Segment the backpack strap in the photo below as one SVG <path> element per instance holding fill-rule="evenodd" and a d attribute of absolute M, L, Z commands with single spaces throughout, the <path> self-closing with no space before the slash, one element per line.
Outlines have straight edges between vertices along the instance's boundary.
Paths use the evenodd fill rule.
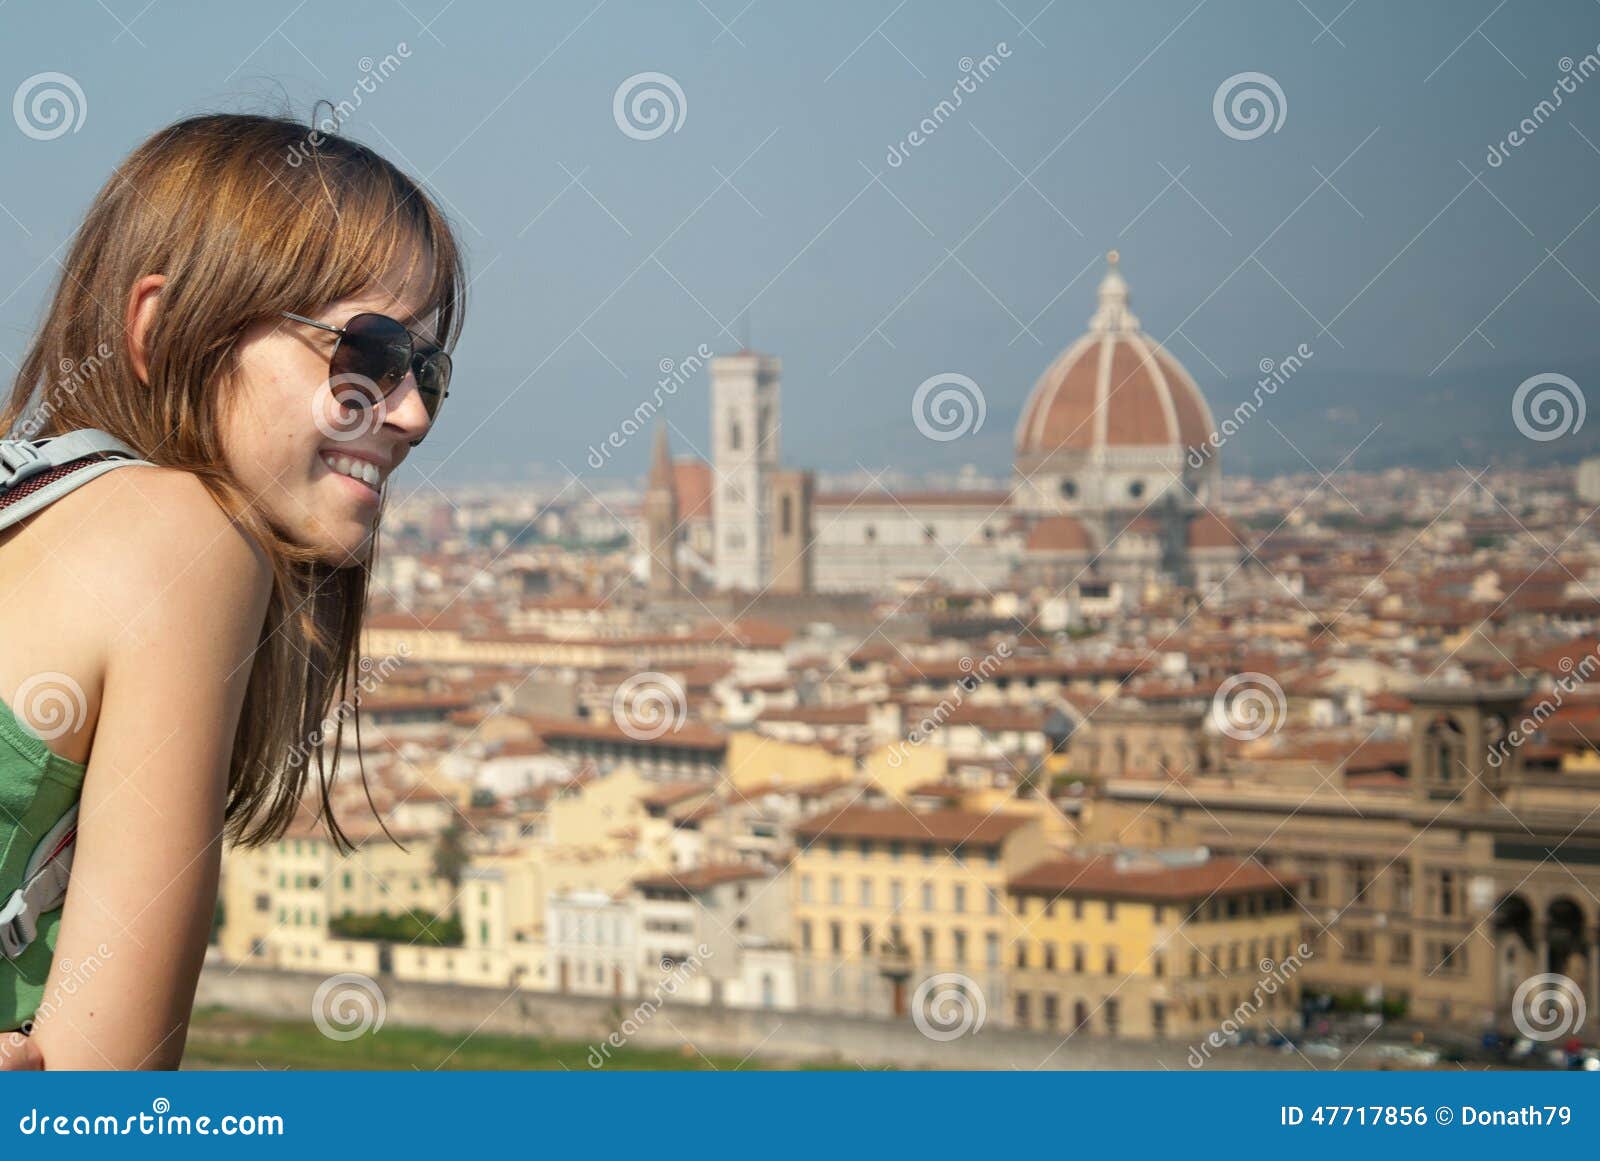
<path fill-rule="evenodd" d="M 32 515 L 93 478 L 120 467 L 147 463 L 128 445 L 100 429 L 84 429 L 37 441 L 14 439 L 0 440 L 0 530 Z"/>
<path fill-rule="evenodd" d="M 0 439 L 0 530 L 15 524 L 96 477 L 119 467 L 147 464 L 131 447 L 100 429 L 83 429 L 41 440 Z M 78 806 L 75 802 L 36 845 L 22 876 L 22 884 L 0 902 L 0 957 L 13 961 L 36 941 L 40 917 L 62 906 L 66 896 L 75 847 Z"/>
<path fill-rule="evenodd" d="M 22 886 L 13 891 L 0 908 L 0 956 L 14 961 L 37 939 L 39 920 L 43 915 L 60 907 L 65 900 L 75 848 L 79 804 L 74 803 L 37 845 L 24 873 Z"/>

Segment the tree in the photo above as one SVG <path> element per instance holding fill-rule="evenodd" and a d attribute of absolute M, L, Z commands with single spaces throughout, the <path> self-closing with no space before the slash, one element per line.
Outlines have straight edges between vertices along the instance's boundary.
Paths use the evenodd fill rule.
<path fill-rule="evenodd" d="M 432 870 L 434 875 L 448 882 L 453 893 L 459 889 L 463 871 L 471 859 L 465 845 L 464 834 L 459 822 L 453 822 L 441 834 L 433 849 L 432 858 Z"/>

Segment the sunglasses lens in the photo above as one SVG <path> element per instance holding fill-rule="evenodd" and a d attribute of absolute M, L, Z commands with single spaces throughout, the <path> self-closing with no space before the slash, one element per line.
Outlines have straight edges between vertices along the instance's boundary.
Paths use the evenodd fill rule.
<path fill-rule="evenodd" d="M 418 357 L 415 361 L 415 371 L 418 388 L 431 422 L 437 415 L 443 404 L 451 377 L 452 367 L 450 356 L 440 349 Z"/>
<path fill-rule="evenodd" d="M 347 322 L 330 366 L 334 376 L 349 376 L 352 383 L 368 381 L 376 387 L 378 396 L 370 401 L 375 404 L 395 388 L 404 377 L 410 365 L 412 348 L 409 332 L 398 322 L 383 315 L 361 314 Z"/>

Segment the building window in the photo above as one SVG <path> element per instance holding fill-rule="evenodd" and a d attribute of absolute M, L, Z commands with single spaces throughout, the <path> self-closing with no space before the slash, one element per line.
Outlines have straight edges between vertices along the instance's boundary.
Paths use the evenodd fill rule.
<path fill-rule="evenodd" d="M 1086 950 L 1082 944 L 1074 944 L 1072 950 L 1072 969 L 1075 974 L 1083 974 L 1086 969 Z"/>
<path fill-rule="evenodd" d="M 1408 863 L 1396 863 L 1389 869 L 1393 875 L 1393 900 L 1395 909 L 1409 913 L 1412 908 L 1412 884 L 1411 869 Z"/>
<path fill-rule="evenodd" d="M 987 913 L 992 916 L 1000 914 L 1000 901 L 998 895 L 993 888 L 986 888 L 987 900 Z"/>
<path fill-rule="evenodd" d="M 831 876 L 829 882 L 829 891 L 830 903 L 834 905 L 841 905 L 843 901 L 843 893 L 842 878 L 838 876 Z"/>
<path fill-rule="evenodd" d="M 1372 959 L 1372 940 L 1371 935 L 1368 931 L 1357 929 L 1349 930 L 1344 952 L 1344 957 L 1347 961 L 1358 962 L 1365 962 Z"/>
<path fill-rule="evenodd" d="M 780 510 L 780 526 L 782 535 L 788 536 L 792 534 L 793 515 L 792 516 L 793 503 L 792 496 L 786 494 L 781 497 Z"/>
<path fill-rule="evenodd" d="M 1063 479 L 1059 485 L 1059 492 L 1062 498 L 1070 500 L 1075 499 L 1078 494 L 1078 487 L 1075 481 L 1068 479 Z"/>
<path fill-rule="evenodd" d="M 830 939 L 831 949 L 834 954 L 840 954 L 842 951 L 843 940 L 841 923 L 835 921 L 830 923 Z"/>
<path fill-rule="evenodd" d="M 1440 871 L 1437 876 L 1438 884 L 1438 913 L 1443 917 L 1453 917 L 1457 912 L 1457 884 L 1455 872 L 1449 871 Z"/>
<path fill-rule="evenodd" d="M 1103 1008 L 1105 1029 L 1109 1036 L 1117 1035 L 1119 1024 L 1119 1001 L 1115 998 L 1109 998 L 1104 1001 Z"/>
<path fill-rule="evenodd" d="M 871 544 L 876 543 L 877 535 L 877 531 L 874 525 L 866 525 L 863 530 L 864 543 Z"/>
<path fill-rule="evenodd" d="M 1143 481 L 1135 480 L 1128 485 L 1128 493 L 1131 498 L 1138 499 L 1143 496 L 1145 489 L 1145 485 Z"/>
<path fill-rule="evenodd" d="M 810 920 L 802 920 L 800 924 L 800 933 L 802 950 L 807 951 L 811 951 L 813 939 L 812 924 Z"/>
<path fill-rule="evenodd" d="M 966 895 L 965 886 L 961 884 L 956 884 L 953 889 L 953 911 L 957 913 L 964 913 L 965 909 L 965 897 Z"/>
<path fill-rule="evenodd" d="M 1084 912 L 1083 909 L 1083 901 L 1080 899 L 1073 899 L 1073 911 L 1072 918 L 1076 921 L 1082 921 Z"/>
<path fill-rule="evenodd" d="M 1043 946 L 1044 966 L 1046 971 L 1055 972 L 1057 965 L 1057 951 L 1056 944 L 1052 942 L 1045 942 Z"/>
<path fill-rule="evenodd" d="M 921 929 L 922 959 L 924 963 L 931 963 L 935 957 L 935 933 L 933 929 L 925 927 Z"/>
<path fill-rule="evenodd" d="M 1151 1022 L 1153 1034 L 1158 1037 L 1164 1036 L 1166 1032 L 1166 1005 L 1160 1002 L 1152 1002 L 1151 1009 Z"/>
<path fill-rule="evenodd" d="M 1019 992 L 1016 997 L 1015 1005 L 1017 1026 L 1025 1028 L 1029 1026 L 1029 997 L 1027 993 Z"/>
<path fill-rule="evenodd" d="M 1350 865 L 1350 870 L 1352 886 L 1352 902 L 1358 903 L 1363 901 L 1371 884 L 1372 868 L 1371 864 L 1365 860 L 1353 860 Z"/>
<path fill-rule="evenodd" d="M 1048 994 L 1042 997 L 1042 1013 L 1044 1028 L 1055 1030 L 1058 1017 L 1058 1001 L 1056 995 Z"/>
<path fill-rule="evenodd" d="M 1087 1003 L 1081 999 L 1074 1002 L 1074 1031 L 1087 1031 L 1089 1027 L 1090 1015 Z"/>
<path fill-rule="evenodd" d="M 811 875 L 803 875 L 801 878 L 801 896 L 802 902 L 809 903 L 813 901 L 813 881 Z"/>
<path fill-rule="evenodd" d="M 933 883 L 925 881 L 921 885 L 922 903 L 922 909 L 926 912 L 931 912 L 935 910 L 935 889 Z"/>
<path fill-rule="evenodd" d="M 732 418 L 729 425 L 729 446 L 731 451 L 738 451 L 742 449 L 742 428 L 737 418 Z"/>
<path fill-rule="evenodd" d="M 890 907 L 897 913 L 903 908 L 903 884 L 901 880 L 896 879 L 890 881 Z"/>
<path fill-rule="evenodd" d="M 869 907 L 874 905 L 873 894 L 873 882 L 870 878 L 862 877 L 859 882 L 859 901 L 861 906 Z"/>
<path fill-rule="evenodd" d="M 1104 961 L 1104 970 L 1106 975 L 1115 975 L 1117 971 L 1117 959 L 1116 948 L 1108 946 L 1105 950 Z"/>
<path fill-rule="evenodd" d="M 1000 966 L 1000 939 L 996 933 L 990 932 L 985 935 L 985 963 L 987 968 L 997 970 Z"/>
<path fill-rule="evenodd" d="M 860 944 L 860 949 L 865 954 L 870 954 L 872 949 L 873 941 L 873 928 L 871 924 L 863 923 L 859 926 Z"/>
<path fill-rule="evenodd" d="M 952 933 L 953 937 L 954 961 L 958 964 L 964 964 L 966 960 L 966 932 L 962 930 L 957 930 Z"/>
<path fill-rule="evenodd" d="M 1105 901 L 1105 918 L 1107 922 L 1114 922 L 1116 915 L 1116 906 L 1115 901 Z"/>

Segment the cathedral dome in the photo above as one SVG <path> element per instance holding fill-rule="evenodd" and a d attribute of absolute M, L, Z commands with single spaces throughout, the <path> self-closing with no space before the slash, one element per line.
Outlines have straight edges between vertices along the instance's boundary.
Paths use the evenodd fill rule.
<path fill-rule="evenodd" d="M 1096 459 L 1145 448 L 1182 457 L 1190 448 L 1204 445 L 1214 429 L 1211 414 L 1194 380 L 1172 355 L 1140 330 L 1138 319 L 1130 312 L 1128 288 L 1118 268 L 1118 255 L 1111 251 L 1108 271 L 1099 287 L 1099 305 L 1086 334 L 1066 349 L 1039 378 L 1022 412 L 1015 445 L 1018 470 L 1028 473 L 1059 453 Z"/>

